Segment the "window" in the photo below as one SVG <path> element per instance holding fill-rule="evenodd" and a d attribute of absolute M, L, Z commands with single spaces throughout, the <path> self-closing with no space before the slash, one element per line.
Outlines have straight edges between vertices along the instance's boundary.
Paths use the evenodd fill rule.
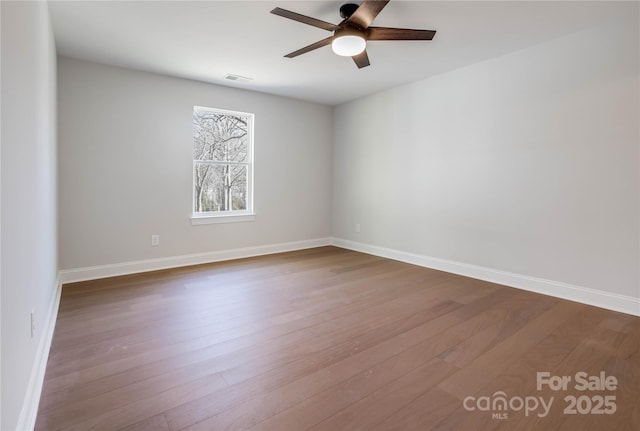
<path fill-rule="evenodd" d="M 192 220 L 193 224 L 235 221 L 247 221 L 253 219 L 252 197 L 253 155 L 253 114 L 235 112 L 195 106 L 193 112 L 193 215 Z"/>

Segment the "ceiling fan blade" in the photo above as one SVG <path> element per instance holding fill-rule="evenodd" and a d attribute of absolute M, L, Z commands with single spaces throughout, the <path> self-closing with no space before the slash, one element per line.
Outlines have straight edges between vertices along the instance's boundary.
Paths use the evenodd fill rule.
<path fill-rule="evenodd" d="M 363 29 L 369 28 L 369 26 L 375 18 L 389 2 L 391 0 L 385 0 L 381 1 L 375 0 L 365 0 L 351 16 L 346 21 L 351 24 L 353 24 Z"/>
<path fill-rule="evenodd" d="M 431 40 L 436 34 L 436 30 L 413 30 L 409 28 L 372 27 L 367 28 L 367 40 Z"/>
<path fill-rule="evenodd" d="M 327 45 L 331 44 L 333 39 L 333 35 L 329 37 L 324 39 L 307 46 L 296 51 L 290 53 L 284 56 L 288 58 L 293 58 L 302 54 L 309 52 Z"/>
<path fill-rule="evenodd" d="M 367 39 L 370 40 L 432 40 L 437 31 L 434 30 L 420 30 L 396 28 L 378 27 L 369 27 L 367 33 Z"/>
<path fill-rule="evenodd" d="M 287 18 L 292 20 L 306 24 L 329 31 L 334 31 L 339 28 L 337 25 L 324 21 L 297 13 L 277 7 L 270 11 L 272 14 Z"/>
<path fill-rule="evenodd" d="M 352 58 L 359 69 L 369 66 L 370 64 L 368 56 L 366 49 L 363 52 L 357 55 L 352 57 Z"/>

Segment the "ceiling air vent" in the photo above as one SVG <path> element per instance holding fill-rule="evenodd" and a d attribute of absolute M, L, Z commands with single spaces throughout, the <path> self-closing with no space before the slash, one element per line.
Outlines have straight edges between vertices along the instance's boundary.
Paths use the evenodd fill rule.
<path fill-rule="evenodd" d="M 233 74 L 226 74 L 224 78 L 228 80 L 239 82 L 248 82 L 252 81 L 252 78 L 242 76 Z"/>

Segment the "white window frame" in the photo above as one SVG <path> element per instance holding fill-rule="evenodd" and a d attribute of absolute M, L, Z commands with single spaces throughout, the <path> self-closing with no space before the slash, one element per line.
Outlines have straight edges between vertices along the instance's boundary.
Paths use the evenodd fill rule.
<path fill-rule="evenodd" d="M 254 114 L 250 113 L 198 106 L 194 106 L 192 111 L 199 110 L 203 110 L 212 112 L 217 114 L 246 117 L 248 118 L 247 133 L 247 162 L 212 161 L 202 160 L 197 160 L 193 158 L 193 139 L 191 148 L 193 165 L 192 166 L 192 172 L 191 225 L 197 225 L 219 223 L 247 222 L 255 220 L 255 215 L 253 202 L 254 188 L 254 166 L 255 162 L 254 155 L 254 133 L 255 121 Z M 195 177 L 196 164 L 202 164 L 202 163 L 233 165 L 243 165 L 247 166 L 247 189 L 246 204 L 247 208 L 243 210 L 229 211 L 195 212 Z"/>

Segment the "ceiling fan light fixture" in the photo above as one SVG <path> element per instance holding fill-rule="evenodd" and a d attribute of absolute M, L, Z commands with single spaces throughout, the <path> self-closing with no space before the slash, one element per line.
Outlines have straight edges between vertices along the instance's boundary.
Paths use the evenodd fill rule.
<path fill-rule="evenodd" d="M 333 39 L 332 44 L 332 48 L 334 52 L 338 55 L 351 57 L 359 54 L 365 50 L 366 46 L 366 40 L 361 35 L 355 34 L 347 34 L 343 35 L 338 35 Z"/>

